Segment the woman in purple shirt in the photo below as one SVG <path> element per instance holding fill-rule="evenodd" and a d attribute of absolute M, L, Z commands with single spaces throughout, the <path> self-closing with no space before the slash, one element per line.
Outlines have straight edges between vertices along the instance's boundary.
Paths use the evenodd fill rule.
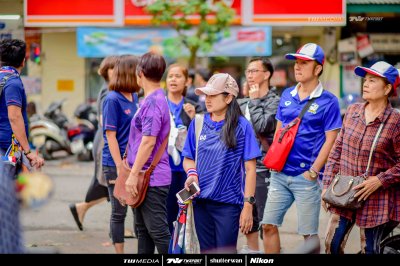
<path fill-rule="evenodd" d="M 166 67 L 165 59 L 160 55 L 152 53 L 146 53 L 141 58 L 136 70 L 138 83 L 144 90 L 144 98 L 137 113 L 132 120 L 129 136 L 128 161 L 132 169 L 130 174 L 126 182 L 126 191 L 135 195 L 137 194 L 137 185 L 139 172 L 143 169 L 147 169 L 150 165 L 154 157 L 164 140 L 168 137 L 170 129 L 170 118 L 168 104 L 164 92 L 161 88 L 160 82 Z M 166 254 L 168 250 L 170 235 L 167 222 L 167 217 L 166 202 L 171 181 L 171 172 L 167 150 L 166 148 L 159 162 L 150 177 L 150 183 L 144 201 L 136 210 L 136 226 L 138 233 L 138 254 L 145 254 L 154 253 L 156 247 L 159 254 Z"/>

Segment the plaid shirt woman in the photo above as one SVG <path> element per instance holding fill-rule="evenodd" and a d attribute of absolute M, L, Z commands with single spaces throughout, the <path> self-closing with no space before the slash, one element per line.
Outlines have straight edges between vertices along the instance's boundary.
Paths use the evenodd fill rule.
<path fill-rule="evenodd" d="M 366 103 L 351 105 L 346 114 L 341 131 L 330 154 L 326 167 L 323 180 L 324 188 L 323 195 L 337 173 L 344 175 L 357 176 L 364 175 L 367 167 L 370 150 L 380 124 L 384 122 L 384 126 L 374 151 L 366 181 L 354 188 L 359 190 L 355 197 L 366 202 L 360 209 L 354 210 L 332 207 L 328 207 L 332 214 L 330 220 L 325 243 L 327 253 L 342 253 L 348 236 L 355 222 L 360 228 L 362 253 L 380 253 L 379 243 L 385 233 L 390 231 L 400 222 L 400 113 L 392 108 L 388 100 L 389 95 L 395 93 L 394 88 L 399 79 L 397 69 L 382 61 L 375 64 L 370 68 L 357 67 L 355 71 L 357 75 L 365 77 L 363 88 L 363 97 Z M 323 203 L 324 208 L 328 206 Z"/>

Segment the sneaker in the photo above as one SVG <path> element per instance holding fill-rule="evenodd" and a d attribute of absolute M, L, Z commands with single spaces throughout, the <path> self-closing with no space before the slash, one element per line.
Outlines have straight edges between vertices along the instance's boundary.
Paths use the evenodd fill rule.
<path fill-rule="evenodd" d="M 263 254 L 263 252 L 259 250 L 253 250 L 248 247 L 248 245 L 243 245 L 242 249 L 237 253 L 240 254 Z"/>

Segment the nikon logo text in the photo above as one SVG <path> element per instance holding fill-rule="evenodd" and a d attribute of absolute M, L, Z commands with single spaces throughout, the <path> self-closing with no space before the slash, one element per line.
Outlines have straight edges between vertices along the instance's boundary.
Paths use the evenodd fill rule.
<path fill-rule="evenodd" d="M 272 263 L 270 264 L 274 263 L 274 259 L 270 259 L 256 258 L 251 258 L 250 261 L 250 263 L 261 263 L 268 264 Z"/>

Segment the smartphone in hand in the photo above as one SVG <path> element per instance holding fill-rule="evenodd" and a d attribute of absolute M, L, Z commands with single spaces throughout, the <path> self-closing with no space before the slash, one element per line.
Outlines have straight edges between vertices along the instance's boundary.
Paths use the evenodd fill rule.
<path fill-rule="evenodd" d="M 184 203 L 186 201 L 192 196 L 198 192 L 200 191 L 200 189 L 197 183 L 193 182 L 189 187 L 190 191 L 188 191 L 185 189 L 183 189 L 176 194 L 176 196 L 178 200 L 180 203 Z"/>

